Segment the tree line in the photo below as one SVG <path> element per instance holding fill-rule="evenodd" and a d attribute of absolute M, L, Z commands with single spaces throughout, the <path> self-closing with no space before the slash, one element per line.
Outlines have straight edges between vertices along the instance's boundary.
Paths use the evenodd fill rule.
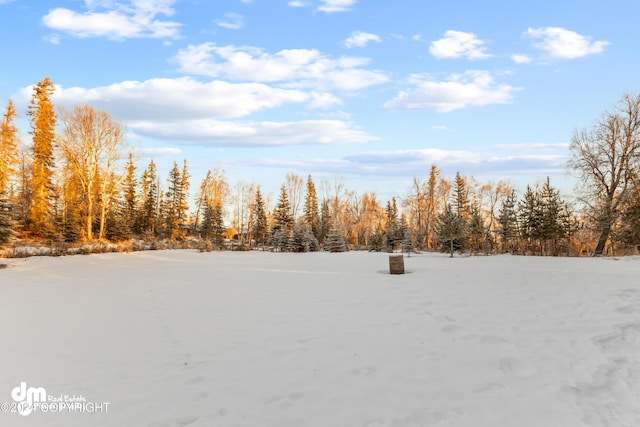
<path fill-rule="evenodd" d="M 627 94 L 589 128 L 575 132 L 571 141 L 568 168 L 580 177 L 581 186 L 573 197 L 563 197 L 548 179 L 528 187 L 521 194 L 507 181 L 481 183 L 458 172 L 453 179 L 444 178 L 436 165 L 431 165 L 425 178 L 416 177 L 404 196 L 380 200 L 375 192 L 360 193 L 347 189 L 341 179 L 320 182 L 320 192 L 310 174 L 305 178 L 289 172 L 273 205 L 258 184 L 237 183 L 231 186 L 221 169 L 210 170 L 197 188 L 191 186 L 187 160 L 174 164 L 167 177 L 160 177 L 153 159 L 141 169 L 133 153 L 127 151 L 123 126 L 108 113 L 86 105 L 56 110 L 51 100 L 55 86 L 49 77 L 35 84 L 28 108 L 30 143 L 22 143 L 15 121 L 19 114 L 10 99 L 0 122 L 0 247 L 45 242 L 61 248 L 93 242 L 139 242 L 195 245 L 204 250 L 258 248 L 286 252 L 327 251 L 338 252 L 351 248 L 378 251 L 435 251 L 479 253 L 506 253 L 554 255 L 602 254 L 608 252 L 637 251 L 640 246 L 640 96 Z"/>

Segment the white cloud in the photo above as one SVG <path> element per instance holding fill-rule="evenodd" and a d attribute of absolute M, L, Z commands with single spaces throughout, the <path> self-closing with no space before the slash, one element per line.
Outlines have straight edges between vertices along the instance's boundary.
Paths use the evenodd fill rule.
<path fill-rule="evenodd" d="M 430 53 L 437 58 L 457 58 L 464 57 L 470 59 L 485 59 L 492 56 L 486 53 L 485 41 L 478 39 L 476 35 L 472 33 L 450 30 L 445 33 L 443 38 L 432 42 L 429 48 Z"/>
<path fill-rule="evenodd" d="M 359 31 L 355 31 L 351 33 L 350 37 L 345 40 L 344 46 L 348 48 L 359 47 L 366 47 L 369 42 L 381 42 L 381 39 L 378 35 L 370 33 Z"/>
<path fill-rule="evenodd" d="M 217 20 L 216 23 L 223 28 L 235 30 L 243 28 L 244 24 L 244 16 L 234 13 L 229 13 L 225 15 L 225 20 Z"/>
<path fill-rule="evenodd" d="M 347 119 L 306 120 L 283 122 L 263 122 L 241 121 L 237 119 L 259 111 L 281 107 L 287 104 L 304 104 L 310 107 L 323 107 L 341 102 L 330 94 L 273 88 L 261 83 L 233 83 L 218 81 L 204 83 L 186 77 L 177 79 L 153 79 L 145 81 L 126 81 L 103 87 L 89 88 L 56 86 L 53 98 L 54 103 L 60 107 L 71 108 L 77 105 L 90 104 L 98 109 L 109 111 L 114 118 L 122 122 L 132 134 L 132 140 L 143 138 L 209 146 L 269 146 L 368 142 L 376 138 L 357 128 Z M 25 106 L 33 91 L 33 86 L 22 88 L 19 102 Z"/>
<path fill-rule="evenodd" d="M 511 102 L 514 93 L 518 88 L 505 84 L 499 85 L 495 83 L 493 77 L 488 71 L 476 70 L 471 70 L 464 73 L 451 75 L 446 81 L 435 81 L 428 76 L 419 75 L 411 77 L 415 88 L 400 92 L 397 97 L 385 104 L 386 109 L 394 110 L 432 109 L 441 112 L 449 112 L 459 109 L 475 106 L 484 106 L 494 104 L 506 104 Z"/>
<path fill-rule="evenodd" d="M 69 88 L 57 87 L 53 97 L 56 104 L 67 107 L 72 107 L 79 104 L 90 104 L 97 108 L 107 110 L 118 119 L 127 120 L 149 120 L 166 121 L 196 118 L 229 118 L 246 116 L 261 110 L 276 108 L 291 103 L 318 102 L 316 96 L 298 90 L 274 88 L 260 83 L 231 83 L 222 81 L 200 82 L 187 77 L 175 79 L 152 79 L 144 81 L 126 81 L 102 87 L 92 88 L 73 87 Z M 26 100 L 32 90 L 30 86 L 21 91 Z"/>
<path fill-rule="evenodd" d="M 583 57 L 592 54 L 601 53 L 610 42 L 604 41 L 592 41 L 591 37 L 582 35 L 566 29 L 558 27 L 547 27 L 535 29 L 529 28 L 525 34 L 530 38 L 534 39 L 533 46 L 548 53 L 552 58 L 567 59 L 573 59 Z"/>
<path fill-rule="evenodd" d="M 42 19 L 43 24 L 50 28 L 79 38 L 102 37 L 117 40 L 132 38 L 178 38 L 181 24 L 173 21 L 158 19 L 158 15 L 172 16 L 174 12 L 173 5 L 176 0 L 160 0 L 156 1 L 142 0 L 116 1 L 92 0 L 85 0 L 87 11 L 82 13 L 64 8 L 51 9 Z"/>
<path fill-rule="evenodd" d="M 351 122 L 336 120 L 308 120 L 289 122 L 245 122 L 200 119 L 196 120 L 184 120 L 169 122 L 143 121 L 134 121 L 127 124 L 137 135 L 162 140 L 171 140 L 182 143 L 214 147 L 240 147 L 308 145 L 347 143 L 362 143 L 378 139 L 355 127 Z"/>
<path fill-rule="evenodd" d="M 356 90 L 387 82 L 389 78 L 381 71 L 363 69 L 369 62 L 368 58 L 346 57 L 333 59 L 311 49 L 289 49 L 270 54 L 261 49 L 253 47 L 218 46 L 213 43 L 206 43 L 199 45 L 191 45 L 180 51 L 174 59 L 179 65 L 179 70 L 184 73 L 214 77 L 222 77 L 237 81 L 269 82 L 273 83 L 277 82 L 288 87 L 309 87 L 319 90 L 335 89 L 344 90 Z"/>
<path fill-rule="evenodd" d="M 292 0 L 288 2 L 288 5 L 291 7 L 299 8 L 303 7 L 307 7 L 310 5 L 308 1 L 298 0 Z"/>
<path fill-rule="evenodd" d="M 530 56 L 523 54 L 513 54 L 512 53 L 511 58 L 515 63 L 520 64 L 524 64 L 532 62 L 532 58 Z"/>
<path fill-rule="evenodd" d="M 354 4 L 355 4 L 357 0 L 320 0 L 320 4 L 317 9 L 318 10 L 327 13 L 340 12 L 349 11 Z"/>
<path fill-rule="evenodd" d="M 287 4 L 291 7 L 299 8 L 306 7 L 310 7 L 317 3 L 316 10 L 327 13 L 341 12 L 345 12 L 350 10 L 357 0 L 319 0 L 319 2 L 312 0 L 290 0 Z"/>

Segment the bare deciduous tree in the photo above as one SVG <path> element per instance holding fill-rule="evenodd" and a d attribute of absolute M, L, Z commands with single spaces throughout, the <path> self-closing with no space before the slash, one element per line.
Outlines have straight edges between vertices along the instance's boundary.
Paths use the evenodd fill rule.
<path fill-rule="evenodd" d="M 96 193 L 99 200 L 99 238 L 103 238 L 105 233 L 105 220 L 112 193 L 115 188 L 113 173 L 117 162 L 121 157 L 121 149 L 124 143 L 123 137 L 124 131 L 122 125 L 116 121 L 105 111 L 99 111 L 88 105 L 76 107 L 72 110 L 61 110 L 62 131 L 57 142 L 66 162 L 75 172 L 76 177 L 82 188 L 86 202 L 84 220 L 85 231 L 87 240 L 93 240 L 93 223 L 95 212 Z"/>
<path fill-rule="evenodd" d="M 586 205 L 599 236 L 594 255 L 602 255 L 611 232 L 619 217 L 621 205 L 630 187 L 633 174 L 637 171 L 640 154 L 640 95 L 625 94 L 612 111 L 607 111 L 594 125 L 592 129 L 578 131 L 574 134 L 570 147 L 571 155 L 568 166 L 578 173 L 581 179 L 580 200 Z"/>

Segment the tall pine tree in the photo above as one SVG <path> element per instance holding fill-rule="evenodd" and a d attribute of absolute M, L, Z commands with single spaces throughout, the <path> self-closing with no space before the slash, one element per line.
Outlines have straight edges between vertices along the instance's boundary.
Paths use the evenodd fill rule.
<path fill-rule="evenodd" d="M 310 174 L 308 175 L 306 187 L 306 195 L 304 209 L 304 214 L 305 222 L 307 226 L 311 231 L 314 236 L 318 237 L 319 218 L 318 209 L 318 200 L 315 186 Z"/>
<path fill-rule="evenodd" d="M 53 178 L 55 165 L 54 160 L 54 151 L 56 116 L 51 98 L 55 90 L 53 80 L 46 78 L 34 86 L 34 92 L 28 108 L 28 114 L 31 118 L 31 133 L 33 140 L 32 152 L 33 156 L 31 202 L 29 216 L 29 228 L 34 235 L 44 237 L 51 232 L 52 206 L 51 202 L 54 195 L 54 187 Z"/>
<path fill-rule="evenodd" d="M 146 233 L 150 236 L 155 235 L 157 226 L 159 199 L 159 190 L 156 164 L 151 160 L 149 164 L 142 174 L 142 186 L 141 190 L 142 202 L 142 206 L 139 215 L 139 222 L 142 232 Z"/>
<path fill-rule="evenodd" d="M 8 191 L 12 176 L 16 172 L 18 157 L 18 143 L 19 141 L 18 130 L 15 124 L 15 120 L 18 116 L 13 102 L 9 100 L 4 114 L 0 123 L 0 191 Z"/>
<path fill-rule="evenodd" d="M 252 232 L 255 243 L 260 246 L 264 246 L 268 241 L 268 225 L 265 204 L 260 189 L 258 188 L 255 195 L 255 200 L 253 206 L 254 211 L 253 216 Z"/>

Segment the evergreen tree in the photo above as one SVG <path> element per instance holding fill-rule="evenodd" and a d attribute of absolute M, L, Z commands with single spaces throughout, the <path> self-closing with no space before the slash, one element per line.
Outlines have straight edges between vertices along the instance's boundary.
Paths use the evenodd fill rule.
<path fill-rule="evenodd" d="M 203 238 L 212 242 L 213 246 L 217 249 L 221 249 L 224 240 L 223 235 L 224 231 L 225 231 L 223 219 L 223 209 L 220 201 L 213 201 L 207 200 L 203 213 L 202 226 L 201 232 Z"/>
<path fill-rule="evenodd" d="M 519 202 L 519 226 L 523 239 L 527 240 L 532 251 L 535 252 L 535 246 L 542 236 L 542 231 L 543 215 L 539 192 L 535 191 L 528 185 L 527 188 L 523 195 L 523 199 Z"/>
<path fill-rule="evenodd" d="M 51 99 L 55 89 L 52 80 L 46 78 L 34 86 L 34 92 L 28 108 L 28 114 L 31 118 L 31 134 L 33 138 L 32 155 L 33 155 L 31 200 L 29 225 L 33 234 L 42 237 L 46 236 L 51 231 L 52 205 L 51 201 L 55 190 L 53 181 L 54 169 L 54 150 L 56 119 L 54 108 Z"/>
<path fill-rule="evenodd" d="M 329 208 L 329 204 L 327 200 L 323 199 L 320 216 L 320 220 L 318 229 L 318 233 L 317 237 L 319 242 L 324 245 L 324 240 L 329 232 L 330 231 L 331 217 L 331 213 Z"/>
<path fill-rule="evenodd" d="M 332 227 L 329 232 L 325 238 L 324 245 L 324 250 L 330 252 L 346 252 L 346 244 L 345 239 L 342 233 L 341 234 L 337 228 Z"/>
<path fill-rule="evenodd" d="M 469 191 L 466 179 L 457 172 L 454 182 L 453 191 L 453 207 L 456 214 L 463 222 L 468 223 L 471 215 L 469 196 Z"/>
<path fill-rule="evenodd" d="M 479 252 L 487 239 L 487 228 L 485 224 L 478 205 L 475 203 L 471 205 L 470 214 L 470 220 L 468 228 L 468 234 L 474 253 Z"/>
<path fill-rule="evenodd" d="M 0 123 L 0 191 L 8 191 L 9 185 L 12 175 L 16 172 L 18 157 L 18 145 L 19 139 L 18 134 L 18 130 L 14 122 L 18 115 L 13 102 L 9 100 L 4 114 Z"/>
<path fill-rule="evenodd" d="M 255 199 L 253 207 L 254 211 L 253 216 L 252 232 L 254 241 L 257 245 L 264 246 L 268 241 L 268 224 L 266 210 L 260 189 L 258 188 L 255 195 Z"/>
<path fill-rule="evenodd" d="M 306 224 L 296 224 L 290 234 L 287 242 L 286 251 L 289 252 L 310 252 L 317 251 L 319 247 L 318 241 Z"/>
<path fill-rule="evenodd" d="M 142 180 L 142 209 L 141 209 L 139 222 L 142 231 L 150 235 L 155 235 L 157 226 L 159 199 L 159 191 L 157 177 L 156 166 L 152 159 L 143 173 Z"/>
<path fill-rule="evenodd" d="M 374 252 L 381 252 L 384 248 L 384 235 L 381 233 L 374 233 L 369 237 L 368 244 L 368 250 Z"/>
<path fill-rule="evenodd" d="M 393 252 L 396 248 L 398 244 L 402 239 L 401 231 L 398 222 L 398 211 L 395 196 L 387 203 L 385 214 L 385 245 L 389 252 Z"/>
<path fill-rule="evenodd" d="M 467 240 L 469 232 L 468 228 L 469 228 L 471 217 L 471 207 L 469 197 L 469 191 L 466 178 L 462 177 L 458 171 L 453 184 L 452 203 L 452 208 L 458 219 L 461 228 L 460 233 L 455 245 L 461 250 L 466 248 L 468 244 Z"/>
<path fill-rule="evenodd" d="M 10 243 L 14 235 L 14 229 L 15 225 L 12 216 L 12 207 L 7 196 L 7 192 L 3 190 L 0 190 L 0 249 L 1 249 Z"/>
<path fill-rule="evenodd" d="M 454 251 L 462 249 L 461 238 L 464 237 L 464 227 L 460 218 L 452 208 L 450 204 L 448 204 L 444 212 L 440 214 L 437 227 L 437 237 L 444 251 L 449 251 L 451 257 L 453 257 Z"/>
<path fill-rule="evenodd" d="M 181 204 L 183 199 L 182 192 L 183 190 L 182 175 L 175 160 L 173 166 L 169 174 L 167 190 L 165 194 L 165 202 L 163 211 L 164 215 L 164 229 L 167 237 L 173 241 L 181 238 L 183 234 L 182 229 L 184 219 L 184 215 Z"/>
<path fill-rule="evenodd" d="M 407 224 L 406 217 L 403 215 L 401 218 L 400 234 L 402 235 L 402 252 L 409 254 L 414 251 L 413 238 L 410 228 Z"/>
<path fill-rule="evenodd" d="M 82 237 L 82 225 L 80 217 L 76 209 L 68 209 L 63 219 L 62 226 L 62 237 L 65 243 L 75 243 L 79 241 Z"/>
<path fill-rule="evenodd" d="M 272 232 L 276 233 L 280 231 L 286 232 L 287 237 L 292 228 L 294 220 L 292 215 L 287 192 L 286 187 L 282 184 L 280 195 L 274 213 L 274 224 Z"/>
<path fill-rule="evenodd" d="M 128 207 L 125 198 L 119 195 L 113 198 L 111 202 L 106 220 L 107 225 L 106 230 L 106 236 L 109 241 L 124 241 L 130 238 L 132 234 L 132 228 L 128 222 Z"/>
<path fill-rule="evenodd" d="M 500 226 L 497 232 L 501 237 L 503 252 L 511 252 L 515 251 L 517 244 L 517 239 L 519 235 L 518 217 L 516 192 L 512 189 L 511 191 L 503 201 L 498 216 L 498 222 Z"/>
<path fill-rule="evenodd" d="M 308 175 L 307 183 L 306 188 L 306 195 L 304 209 L 304 216 L 305 222 L 315 237 L 319 236 L 318 235 L 319 220 L 318 217 L 318 202 L 316 190 L 314 183 L 310 175 Z"/>
<path fill-rule="evenodd" d="M 557 245 L 558 240 L 564 237 L 565 231 L 563 221 L 563 216 L 564 202 L 561 200 L 559 191 L 552 186 L 548 177 L 540 191 L 539 200 L 541 205 L 540 208 L 540 229 L 539 233 L 540 239 L 547 242 L 551 242 L 553 254 L 557 254 L 558 250 Z"/>
<path fill-rule="evenodd" d="M 137 189 L 136 166 L 133 160 L 133 154 L 129 153 L 128 161 L 125 167 L 124 192 L 124 199 L 123 214 L 126 225 L 132 233 L 136 233 L 140 232 L 138 225 L 138 198 Z"/>

